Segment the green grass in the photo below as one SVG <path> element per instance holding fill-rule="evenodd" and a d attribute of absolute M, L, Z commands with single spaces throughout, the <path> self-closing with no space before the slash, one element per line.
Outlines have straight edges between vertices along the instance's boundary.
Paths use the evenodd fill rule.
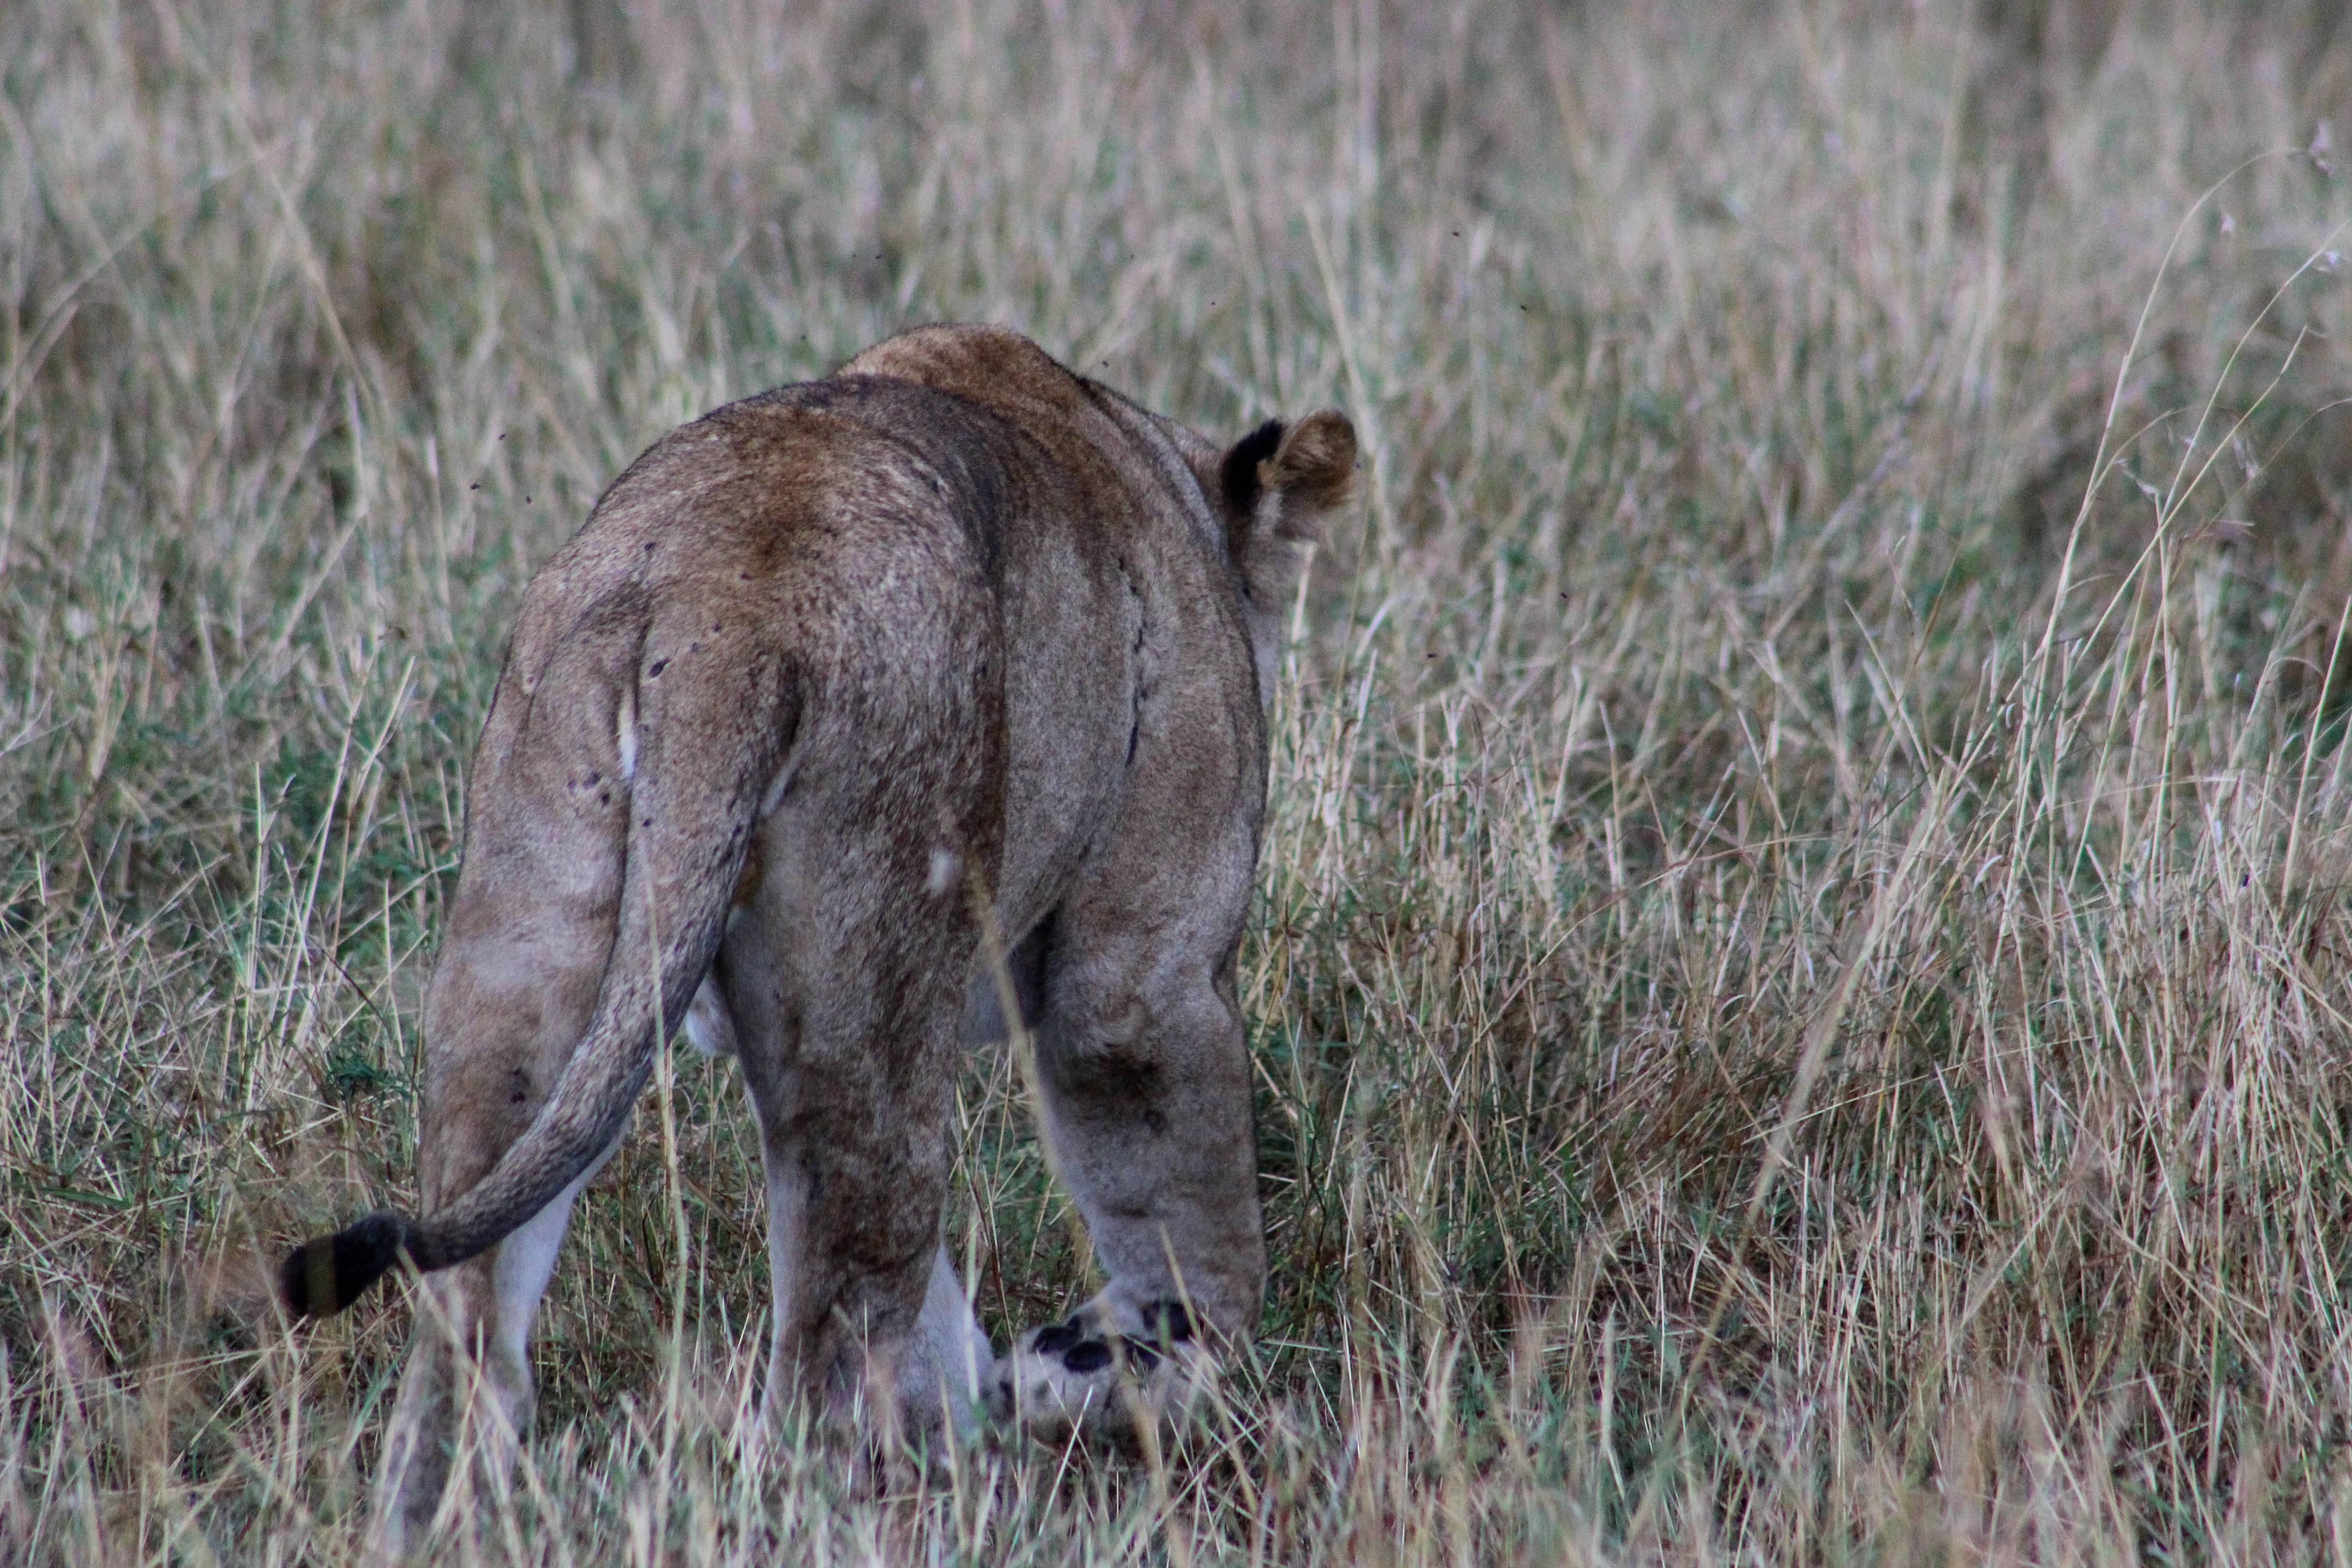
<path fill-rule="evenodd" d="M 1259 919 L 1243 955 L 1275 1283 L 1260 1348 L 1206 1440 L 1150 1468 L 992 1449 L 905 1496 L 852 1494 L 816 1449 L 751 1447 L 765 1281 L 755 1157 L 731 1068 L 687 1054 L 581 1212 L 541 1325 L 539 1426 L 514 1489 L 454 1510 L 448 1560 L 546 1563 L 2336 1562 L 2352 1556 L 2352 431 L 2347 174 L 2307 149 L 2352 51 L 2296 7 L 2062 5 L 2027 47 L 1959 6 L 1586 7 L 649 4 L 491 6 L 26 2 L 0 29 L 0 1561 L 101 1564 L 350 1561 L 407 1313 L 396 1292 L 294 1337 L 262 1294 L 278 1247 L 409 1188 L 419 999 L 459 829 L 464 769 L 520 585 L 630 457 L 675 423 L 930 319 L 993 320 L 1205 429 L 1337 402 L 1366 439 L 1365 503 L 1318 554 L 1287 658 Z M 950 1238 L 997 1342 L 1087 1290 L 1087 1262 L 1003 1060 L 971 1062 Z"/>

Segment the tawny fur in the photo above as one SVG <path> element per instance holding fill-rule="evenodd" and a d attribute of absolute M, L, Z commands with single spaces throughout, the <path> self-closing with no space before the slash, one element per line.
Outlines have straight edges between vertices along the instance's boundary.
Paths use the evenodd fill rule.
<path fill-rule="evenodd" d="M 636 460 L 528 588 L 473 770 L 464 858 L 428 1003 L 417 1221 L 383 1216 L 289 1259 L 287 1289 L 297 1310 L 334 1310 L 401 1254 L 431 1274 L 376 1497 L 378 1550 L 410 1551 L 443 1498 L 466 1377 L 484 1379 L 482 1455 L 500 1466 L 530 1417 L 526 1335 L 574 1195 L 620 1136 L 661 1037 L 677 1025 L 740 1061 L 766 1160 L 774 1306 L 769 1400 L 808 1395 L 918 1435 L 1048 1383 L 1082 1405 L 1094 1377 L 1160 1361 L 1178 1323 L 1186 1363 L 1251 1331 L 1265 1285 L 1249 1087 L 1234 966 L 1262 831 L 1274 648 L 1305 542 L 1348 495 L 1356 442 L 1346 419 L 1328 411 L 1225 449 L 1070 372 L 1014 333 L 940 326 L 878 344 L 829 378 L 733 404 L 674 432 Z M 960 1037 L 997 1035 L 1000 961 L 1034 1034 L 1047 1140 L 1109 1283 L 1073 1324 L 1027 1335 L 999 1369 L 940 1249 Z M 1011 952 L 982 952 L 982 910 Z"/>

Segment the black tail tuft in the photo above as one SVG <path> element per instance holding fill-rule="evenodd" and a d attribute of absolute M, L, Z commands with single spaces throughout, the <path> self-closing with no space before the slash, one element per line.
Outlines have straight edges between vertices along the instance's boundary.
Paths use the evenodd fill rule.
<path fill-rule="evenodd" d="M 292 1250 L 280 1272 L 281 1291 L 289 1311 L 296 1317 L 324 1317 L 343 1311 L 400 1260 L 410 1226 L 397 1213 L 381 1210 L 329 1237 L 314 1239 Z"/>

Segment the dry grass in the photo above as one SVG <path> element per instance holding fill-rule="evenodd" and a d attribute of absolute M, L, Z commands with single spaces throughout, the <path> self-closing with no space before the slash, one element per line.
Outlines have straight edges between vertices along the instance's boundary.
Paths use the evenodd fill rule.
<path fill-rule="evenodd" d="M 672 1096 L 587 1199 L 543 1322 L 540 1430 L 514 1491 L 456 1510 L 449 1560 L 551 1563 L 2256 1562 L 2352 1556 L 2352 983 L 2347 414 L 2346 176 L 2304 153 L 2350 40 L 2155 0 L 2017 43 L 1948 5 L 1727 8 L 1677 24 L 1498 5 L 1276 7 L 697 3 L 499 6 L 20 0 L 0 42 L 0 1560 L 114 1564 L 347 1561 L 405 1310 L 391 1298 L 298 1340 L 254 1303 L 252 1257 L 405 1185 L 417 993 L 452 857 L 462 771 L 518 587 L 630 456 L 672 423 L 938 317 L 1005 321 L 1157 405 L 1215 428 L 1336 399 L 1369 437 L 1368 507 L 1319 559 L 1283 703 L 1263 919 L 1244 955 L 1276 1282 L 1261 1362 L 1202 1451 L 1141 1469 L 984 1452 L 919 1496 L 858 1500 L 791 1445 L 755 1464 L 745 1447 L 762 1293 L 754 1163 L 729 1069 L 681 1056 Z M 955 1229 L 998 1342 L 1087 1285 L 1003 1066 L 971 1064 Z"/>

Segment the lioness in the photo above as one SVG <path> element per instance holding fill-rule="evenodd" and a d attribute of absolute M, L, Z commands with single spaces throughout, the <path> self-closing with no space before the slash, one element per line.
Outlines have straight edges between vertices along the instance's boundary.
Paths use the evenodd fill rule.
<path fill-rule="evenodd" d="M 1265 1274 L 1235 962 L 1261 834 L 1276 636 L 1303 542 L 1349 493 L 1356 437 L 1339 412 L 1265 424 L 1224 449 L 1068 370 L 1010 331 L 943 325 L 890 339 L 827 377 L 728 405 L 665 437 L 613 483 L 579 534 L 530 581 L 474 763 L 461 869 L 426 1006 L 418 1220 L 382 1212 L 291 1253 L 282 1284 L 296 1314 L 337 1312 L 404 1258 L 431 1278 L 377 1488 L 378 1542 L 398 1552 L 429 1521 L 447 1479 L 463 1372 L 477 1367 L 496 1412 L 478 1436 L 500 1466 L 532 1407 L 526 1337 L 577 1194 L 617 1144 L 668 1026 L 738 1058 L 762 1137 L 773 1297 L 769 1405 L 801 1392 L 919 1433 L 986 1405 L 1035 1430 L 1117 1432 L 1253 1328 Z M 1001 994 L 1016 995 L 1034 1032 L 1045 1137 L 1109 1281 L 1070 1321 L 1030 1331 L 998 1363 L 940 1245 L 960 1035 L 986 1033 Z"/>

